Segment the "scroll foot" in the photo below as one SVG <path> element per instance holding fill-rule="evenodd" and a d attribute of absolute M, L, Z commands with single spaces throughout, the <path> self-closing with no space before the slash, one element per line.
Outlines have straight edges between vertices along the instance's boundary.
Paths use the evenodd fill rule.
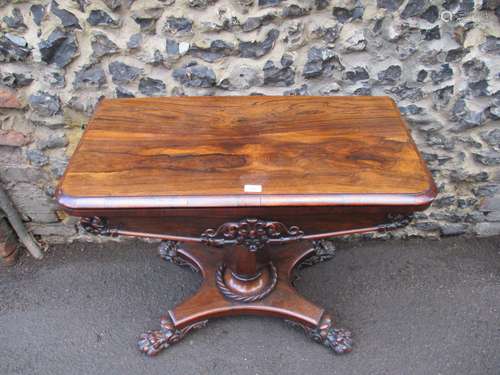
<path fill-rule="evenodd" d="M 206 325 L 207 321 L 201 321 L 185 327 L 181 329 L 177 329 L 169 317 L 162 317 L 160 324 L 160 330 L 150 331 L 140 336 L 138 343 L 139 350 L 149 356 L 154 356 L 164 349 L 165 349 L 182 339 L 189 331 L 200 328 Z"/>
<path fill-rule="evenodd" d="M 335 256 L 336 251 L 336 247 L 331 241 L 323 240 L 319 240 L 317 241 L 313 241 L 313 245 L 314 251 L 311 256 L 308 257 L 301 262 L 298 267 L 299 269 L 307 267 L 323 262 L 327 261 L 331 259 Z"/>
<path fill-rule="evenodd" d="M 188 261 L 179 256 L 178 251 L 179 247 L 179 243 L 175 241 L 165 240 L 167 241 L 162 241 L 159 247 L 159 253 L 162 258 L 176 265 L 189 267 L 193 272 L 199 272 L 198 268 Z"/>

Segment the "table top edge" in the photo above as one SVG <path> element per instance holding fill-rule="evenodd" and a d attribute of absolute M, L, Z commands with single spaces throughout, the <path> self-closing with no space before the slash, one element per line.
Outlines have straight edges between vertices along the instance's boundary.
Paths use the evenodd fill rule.
<path fill-rule="evenodd" d="M 385 193 L 381 194 L 297 194 L 266 195 L 262 194 L 228 195 L 180 196 L 167 196 L 121 197 L 117 196 L 109 197 L 77 197 L 65 194 L 61 189 L 57 189 L 56 196 L 57 203 L 64 210 L 136 209 L 153 208 L 171 209 L 178 208 L 218 208 L 257 207 L 300 206 L 415 206 L 428 207 L 436 197 L 437 191 L 435 184 L 431 181 L 429 189 L 420 193 L 412 194 Z"/>
<path fill-rule="evenodd" d="M 100 100 L 98 104 L 114 102 L 145 102 L 157 100 L 158 101 L 180 101 L 205 100 L 209 101 L 220 100 L 242 99 L 246 100 L 253 99 L 259 99 L 264 101 L 269 100 L 283 99 L 304 101 L 312 99 L 329 100 L 339 100 L 352 99 L 361 101 L 365 100 L 374 101 L 384 101 L 398 108 L 394 99 L 387 95 L 358 95 L 354 96 L 350 95 L 337 95 L 333 96 L 313 95 L 290 96 L 276 95 L 219 95 L 213 96 L 193 95 L 191 96 L 161 96 L 151 97 L 129 98 L 111 98 L 105 97 Z"/>

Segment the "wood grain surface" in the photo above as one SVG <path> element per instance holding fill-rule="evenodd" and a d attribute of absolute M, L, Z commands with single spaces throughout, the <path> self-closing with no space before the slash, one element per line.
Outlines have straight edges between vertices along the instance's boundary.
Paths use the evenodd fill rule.
<path fill-rule="evenodd" d="M 429 205 L 435 195 L 435 186 L 393 101 L 386 97 L 170 97 L 133 99 L 105 99 L 100 103 L 73 156 L 57 192 L 59 204 L 68 209 L 202 207 L 364 205 Z M 262 192 L 245 192 L 245 185 L 261 185 Z"/>

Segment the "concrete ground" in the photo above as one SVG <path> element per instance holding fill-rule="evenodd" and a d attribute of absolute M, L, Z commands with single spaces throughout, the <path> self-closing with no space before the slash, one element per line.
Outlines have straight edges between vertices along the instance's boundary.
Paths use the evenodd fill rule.
<path fill-rule="evenodd" d="M 157 244 L 129 241 L 125 243 L 89 244 L 79 243 L 54 247 L 40 263 L 24 256 L 14 268 L 0 268 L 0 374 L 319 374 L 461 374 L 500 375 L 500 237 L 483 239 L 451 238 L 439 241 L 424 240 L 348 243 L 340 242 L 336 259 L 301 271 L 297 289 L 311 300 L 322 304 L 333 313 L 339 326 L 351 329 L 355 343 L 354 352 L 339 357 L 307 338 L 299 330 L 273 318 L 243 317 L 214 320 L 155 358 L 147 358 L 136 350 L 136 336 L 145 330 L 158 328 L 158 319 L 164 311 L 195 291 L 199 281 L 199 275 L 161 260 L 157 254 Z"/>

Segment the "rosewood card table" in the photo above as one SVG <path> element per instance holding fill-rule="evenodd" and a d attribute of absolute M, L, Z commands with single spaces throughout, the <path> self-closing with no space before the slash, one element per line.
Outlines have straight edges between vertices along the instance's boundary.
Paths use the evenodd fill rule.
<path fill-rule="evenodd" d="M 151 356 L 183 338 L 189 332 L 206 324 L 208 319 L 230 315 L 253 314 L 283 318 L 302 328 L 311 338 L 338 353 L 349 352 L 352 347 L 350 332 L 333 327 L 331 315 L 296 292 L 292 284 L 292 272 L 299 264 L 308 265 L 332 258 L 334 248 L 325 239 L 354 233 L 381 232 L 399 228 L 408 223 L 413 212 L 426 209 L 437 194 L 435 185 L 417 150 L 394 102 L 386 97 L 185 97 L 130 99 L 106 99 L 101 102 L 83 135 L 57 191 L 58 203 L 68 214 L 81 217 L 81 226 L 89 232 L 100 235 L 145 237 L 162 240 L 159 255 L 174 264 L 183 265 L 201 273 L 203 281 L 198 292 L 171 310 L 161 319 L 160 328 L 142 335 L 139 341 L 140 350 Z"/>

